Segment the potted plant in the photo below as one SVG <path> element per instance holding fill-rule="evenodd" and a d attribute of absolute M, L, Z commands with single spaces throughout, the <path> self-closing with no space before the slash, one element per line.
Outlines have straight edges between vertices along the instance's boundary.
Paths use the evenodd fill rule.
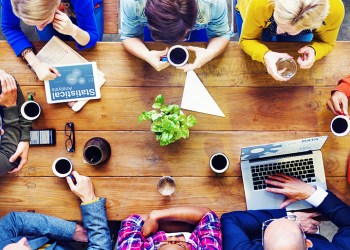
<path fill-rule="evenodd" d="M 140 123 L 145 120 L 151 120 L 151 131 L 156 134 L 156 140 L 159 140 L 161 146 L 169 145 L 179 139 L 189 137 L 189 128 L 195 125 L 198 121 L 192 115 L 188 115 L 181 113 L 179 105 L 164 105 L 164 98 L 162 95 L 158 95 L 155 99 L 154 103 L 152 106 L 153 110 L 148 111 L 144 111 L 138 118 L 138 122 Z"/>

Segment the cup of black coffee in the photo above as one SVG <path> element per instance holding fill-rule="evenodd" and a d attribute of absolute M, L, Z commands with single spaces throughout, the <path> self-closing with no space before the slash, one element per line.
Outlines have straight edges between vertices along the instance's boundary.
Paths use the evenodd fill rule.
<path fill-rule="evenodd" d="M 41 112 L 41 108 L 39 104 L 36 102 L 34 100 L 32 95 L 29 95 L 28 97 L 28 101 L 24 102 L 21 107 L 21 113 L 24 118 L 28 120 L 34 120 L 38 118 Z"/>
<path fill-rule="evenodd" d="M 332 121 L 331 122 L 331 130 L 335 136 L 343 136 L 347 135 L 350 131 L 350 120 L 347 116 L 341 115 L 337 115 L 339 116 L 334 117 Z"/>
<path fill-rule="evenodd" d="M 210 159 L 210 167 L 216 174 L 220 174 L 225 172 L 228 169 L 229 165 L 229 160 L 227 156 L 225 154 L 221 153 L 215 153 Z"/>
<path fill-rule="evenodd" d="M 172 65 L 176 67 L 180 67 L 186 64 L 189 58 L 189 54 L 187 49 L 184 46 L 180 45 L 175 45 L 170 48 L 167 54 L 167 61 Z"/>
<path fill-rule="evenodd" d="M 111 154 L 111 149 L 110 145 L 107 140 L 104 139 L 100 137 L 95 137 L 88 140 L 84 146 L 83 152 L 84 162 L 85 162 L 91 165 L 96 165 L 101 164 L 108 160 Z"/>
<path fill-rule="evenodd" d="M 53 172 L 56 176 L 64 178 L 65 177 L 70 176 L 73 169 L 73 167 L 72 163 L 68 158 L 60 157 L 55 160 L 52 165 L 52 170 Z"/>

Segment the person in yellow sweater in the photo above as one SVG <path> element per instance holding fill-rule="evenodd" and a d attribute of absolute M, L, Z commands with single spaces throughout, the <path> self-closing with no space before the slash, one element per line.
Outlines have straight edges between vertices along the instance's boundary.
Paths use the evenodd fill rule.
<path fill-rule="evenodd" d="M 268 47 L 259 41 L 287 41 L 308 42 L 308 44 L 298 49 L 299 56 L 297 62 L 302 69 L 308 69 L 312 67 L 315 61 L 320 59 L 329 53 L 333 49 L 345 12 L 342 0 L 241 0 L 235 0 L 236 18 L 239 40 L 242 49 L 255 60 L 265 64 L 268 72 L 274 79 L 281 81 L 287 80 L 279 75 L 277 71 L 276 62 L 281 58 L 292 58 L 288 54 L 271 51 Z"/>

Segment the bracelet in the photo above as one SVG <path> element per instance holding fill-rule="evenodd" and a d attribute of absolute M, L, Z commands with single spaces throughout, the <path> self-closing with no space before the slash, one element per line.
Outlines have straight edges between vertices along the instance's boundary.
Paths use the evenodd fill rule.
<path fill-rule="evenodd" d="M 33 52 L 33 48 L 29 48 L 31 47 L 24 49 L 21 53 L 22 58 L 25 60 L 25 55 L 31 52 Z"/>

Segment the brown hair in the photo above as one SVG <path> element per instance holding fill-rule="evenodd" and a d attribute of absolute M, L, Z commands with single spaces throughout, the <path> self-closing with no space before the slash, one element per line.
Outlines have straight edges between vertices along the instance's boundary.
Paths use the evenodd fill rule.
<path fill-rule="evenodd" d="M 196 21 L 197 16 L 198 8 L 196 0 L 147 0 L 145 8 L 145 13 L 147 17 L 149 30 L 153 39 L 157 41 L 160 41 L 172 44 L 172 43 L 176 43 L 184 39 L 189 31 L 191 30 L 194 25 Z"/>

